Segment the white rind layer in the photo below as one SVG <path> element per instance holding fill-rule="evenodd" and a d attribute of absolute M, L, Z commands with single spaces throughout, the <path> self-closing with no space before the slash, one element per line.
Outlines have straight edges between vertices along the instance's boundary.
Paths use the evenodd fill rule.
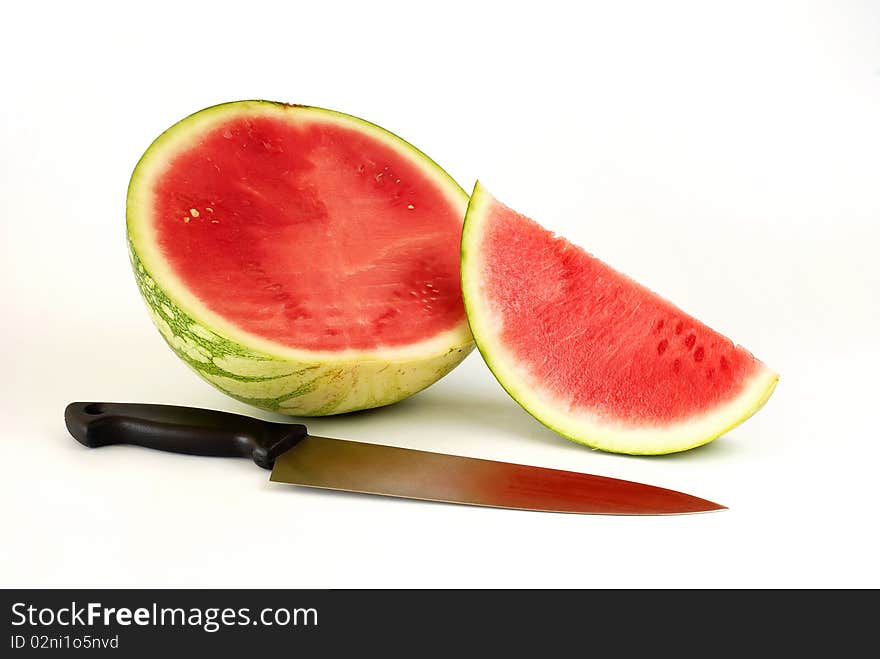
<path fill-rule="evenodd" d="M 504 389 L 528 412 L 543 424 L 571 440 L 611 452 L 635 454 L 663 454 L 686 450 L 710 442 L 751 416 L 767 401 L 776 386 L 778 374 L 763 366 L 752 376 L 737 396 L 721 405 L 681 422 L 654 426 L 635 426 L 601 417 L 586 410 L 572 408 L 546 389 L 507 348 L 501 336 L 503 321 L 494 311 L 482 285 L 484 280 L 481 244 L 493 199 L 481 184 L 477 182 L 467 211 L 462 240 L 462 289 L 468 320 L 477 346 L 488 366 Z"/>

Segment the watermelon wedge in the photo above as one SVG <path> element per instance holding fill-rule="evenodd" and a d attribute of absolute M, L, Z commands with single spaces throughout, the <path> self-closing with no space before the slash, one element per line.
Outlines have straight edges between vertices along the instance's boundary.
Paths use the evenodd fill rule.
<path fill-rule="evenodd" d="M 743 349 L 648 289 L 494 199 L 478 182 L 470 199 L 462 239 L 462 285 L 467 316 L 478 347 L 490 369 L 507 392 L 535 418 L 567 438 L 602 450 L 633 454 L 663 454 L 689 449 L 709 442 L 754 414 L 769 399 L 779 376 Z"/>
<path fill-rule="evenodd" d="M 333 414 L 391 404 L 427 387 L 455 367 L 474 346 L 464 313 L 459 282 L 459 240 L 468 195 L 436 164 L 406 141 L 364 120 L 329 110 L 261 101 L 241 101 L 210 107 L 181 120 L 152 143 L 133 172 L 127 196 L 127 229 L 131 259 L 139 287 L 152 318 L 169 345 L 199 375 L 229 395 L 266 410 L 305 416 Z"/>

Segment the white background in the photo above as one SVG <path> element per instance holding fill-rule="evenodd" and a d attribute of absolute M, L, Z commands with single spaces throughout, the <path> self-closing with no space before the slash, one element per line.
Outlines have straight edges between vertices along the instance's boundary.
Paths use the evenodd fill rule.
<path fill-rule="evenodd" d="M 687 587 L 880 586 L 876 540 L 880 443 L 877 428 L 880 357 L 880 4 L 865 2 L 662 2 L 418 3 L 248 2 L 231 3 L 17 3 L 6 7 L 0 29 L 0 182 L 3 401 L 0 422 L 0 583 L 4 586 L 565 587 Z M 528 416 L 500 389 L 476 353 L 436 386 L 402 404 L 371 412 L 309 421 L 313 433 L 604 474 L 671 487 L 724 503 L 727 513 L 655 518 L 552 515 L 409 502 L 280 486 L 246 460 L 203 459 L 119 446 L 90 452 L 68 437 L 61 411 L 71 400 L 124 400 L 195 405 L 262 415 L 210 388 L 177 360 L 148 320 L 129 270 L 124 244 L 124 198 L 130 170 L 151 140 L 177 119 L 213 103 L 244 98 L 262 98 L 330 107 L 370 119 L 410 140 L 437 160 L 467 189 L 478 176 L 495 195 L 643 282 L 744 345 L 782 374 L 776 394 L 756 417 L 707 447 L 668 457 L 638 458 L 597 453 L 558 437 Z"/>

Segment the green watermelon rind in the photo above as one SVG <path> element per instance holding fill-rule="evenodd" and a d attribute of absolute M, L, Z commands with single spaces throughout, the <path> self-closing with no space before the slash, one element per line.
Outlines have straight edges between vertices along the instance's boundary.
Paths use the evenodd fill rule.
<path fill-rule="evenodd" d="M 371 123 L 330 110 L 260 101 L 245 101 L 219 105 L 200 111 L 174 125 L 157 138 L 136 166 L 130 183 L 126 209 L 128 249 L 136 281 L 154 325 L 177 356 L 206 381 L 235 399 L 269 411 L 298 416 L 322 416 L 378 407 L 397 402 L 433 384 L 460 363 L 474 347 L 466 322 L 424 343 L 400 349 L 382 349 L 339 353 L 295 350 L 240 331 L 221 321 L 186 289 L 141 235 L 146 214 L 140 196 L 151 181 L 149 168 L 186 143 L 186 138 L 199 133 L 199 126 L 189 127 L 187 122 L 204 120 L 209 127 L 214 120 L 234 116 L 235 111 L 252 112 L 255 108 L 288 111 L 315 112 L 361 127 L 423 163 L 426 172 L 449 184 L 446 189 L 459 194 L 463 217 L 467 194 L 435 162 L 400 138 Z"/>
<path fill-rule="evenodd" d="M 493 198 L 478 180 L 470 199 L 463 228 L 461 248 L 461 267 L 463 299 L 468 320 L 477 348 L 499 384 L 517 403 L 539 422 L 566 438 L 589 447 L 611 452 L 638 455 L 659 455 L 684 451 L 709 443 L 743 422 L 757 412 L 771 396 L 779 379 L 779 375 L 763 365 L 753 376 L 738 396 L 721 407 L 672 425 L 639 427 L 604 423 L 596 417 L 583 412 L 572 412 L 551 393 L 540 389 L 540 385 L 528 376 L 515 357 L 507 351 L 497 329 L 502 321 L 493 317 L 491 304 L 482 293 L 481 284 L 480 244 L 487 210 Z"/>

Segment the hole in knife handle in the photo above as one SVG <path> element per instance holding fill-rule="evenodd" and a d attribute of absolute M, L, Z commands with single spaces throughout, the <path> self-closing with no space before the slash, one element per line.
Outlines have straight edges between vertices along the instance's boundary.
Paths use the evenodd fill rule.
<path fill-rule="evenodd" d="M 99 415 L 104 413 L 104 406 L 99 403 L 90 403 L 83 408 L 83 410 L 86 414 L 93 415 Z"/>

